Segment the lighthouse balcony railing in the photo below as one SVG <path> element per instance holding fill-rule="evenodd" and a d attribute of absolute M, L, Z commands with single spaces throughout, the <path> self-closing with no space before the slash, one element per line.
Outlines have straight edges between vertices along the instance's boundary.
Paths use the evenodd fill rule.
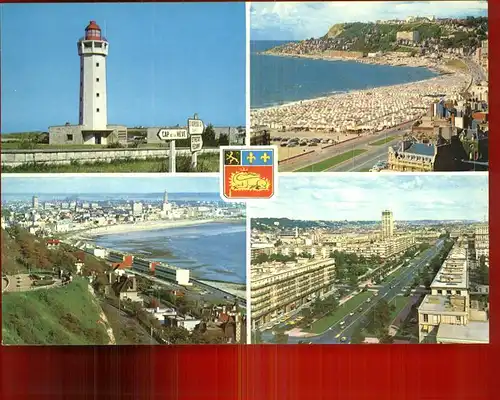
<path fill-rule="evenodd" d="M 84 36 L 79 39 L 79 41 L 84 41 L 88 40 L 101 41 L 108 42 L 106 37 L 102 36 L 101 35 L 100 39 L 94 38 L 88 39 Z"/>

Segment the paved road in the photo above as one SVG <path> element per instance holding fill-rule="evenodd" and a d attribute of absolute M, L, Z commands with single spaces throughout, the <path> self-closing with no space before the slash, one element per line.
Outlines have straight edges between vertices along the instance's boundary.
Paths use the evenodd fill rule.
<path fill-rule="evenodd" d="M 474 61 L 468 58 L 464 58 L 463 60 L 467 65 L 474 82 L 478 82 L 485 81 L 487 80 L 486 75 L 484 71 L 481 66 L 480 66 Z"/>
<path fill-rule="evenodd" d="M 344 317 L 345 325 L 344 329 L 340 327 L 340 321 L 332 326 L 324 333 L 316 336 L 307 338 L 295 337 L 288 337 L 288 344 L 295 344 L 300 341 L 309 342 L 313 344 L 333 344 L 340 343 L 342 337 L 350 338 L 358 326 L 364 327 L 368 324 L 367 313 L 383 298 L 388 302 L 394 299 L 402 291 L 403 287 L 409 285 L 413 279 L 418 273 L 442 248 L 444 241 L 439 239 L 434 246 L 419 254 L 405 267 L 403 272 L 389 281 L 384 283 L 378 290 L 378 294 L 374 297 L 370 303 L 363 303 L 363 312 L 357 312 L 352 316 Z M 269 334 L 261 336 L 267 338 Z"/>
<path fill-rule="evenodd" d="M 402 139 L 399 136 L 398 138 L 383 145 L 375 146 L 366 145 L 358 148 L 362 148 L 367 150 L 367 152 L 361 154 L 351 159 L 326 171 L 345 172 L 361 172 L 364 170 L 372 168 L 378 161 L 387 161 L 388 157 L 388 147 L 395 145 Z"/>
<path fill-rule="evenodd" d="M 59 279 L 53 278 L 54 283 L 52 285 L 42 286 L 32 286 L 33 281 L 29 278 L 30 274 L 18 274 L 14 275 L 5 276 L 2 280 L 2 292 L 19 292 L 32 291 L 46 289 L 56 288 L 62 286 L 63 282 Z M 10 282 L 8 286 L 6 285 L 7 281 Z"/>
<path fill-rule="evenodd" d="M 370 146 L 368 147 L 369 143 L 375 142 L 388 136 L 402 135 L 403 131 L 408 130 L 412 125 L 414 121 L 410 121 L 396 128 L 391 128 L 378 133 L 374 135 L 362 136 L 356 139 L 333 146 L 326 149 L 316 149 L 316 152 L 308 156 L 301 157 L 295 161 L 280 165 L 279 170 L 282 172 L 291 172 L 333 157 L 355 149 L 374 149 L 380 147 L 385 148 L 386 153 L 389 144 L 380 146 Z M 367 168 L 365 166 L 359 169 Z"/>

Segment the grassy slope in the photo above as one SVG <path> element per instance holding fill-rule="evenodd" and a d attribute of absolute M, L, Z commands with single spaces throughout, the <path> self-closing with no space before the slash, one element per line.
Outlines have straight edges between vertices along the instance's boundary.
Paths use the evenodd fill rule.
<path fill-rule="evenodd" d="M 107 344 L 109 339 L 103 324 L 98 322 L 101 311 L 93 297 L 88 291 L 87 282 L 82 279 L 76 279 L 71 284 L 60 288 L 19 293 L 7 293 L 2 296 L 2 340 L 4 344 L 55 344 L 90 345 Z"/>
<path fill-rule="evenodd" d="M 104 172 L 124 173 L 157 172 L 168 172 L 168 159 L 155 159 L 137 160 L 131 159 L 111 162 L 79 163 L 74 163 L 67 165 L 33 164 L 27 164 L 16 167 L 8 167 L 2 166 L 1 172 L 5 173 L 81 173 Z M 219 172 L 219 154 L 198 155 L 198 165 L 196 171 L 193 171 L 191 167 L 191 157 L 177 157 L 177 172 Z"/>

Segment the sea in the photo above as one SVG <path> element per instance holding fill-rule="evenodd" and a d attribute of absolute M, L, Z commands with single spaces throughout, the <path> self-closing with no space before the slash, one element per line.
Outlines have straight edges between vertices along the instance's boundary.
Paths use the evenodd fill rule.
<path fill-rule="evenodd" d="M 246 224 L 243 219 L 241 222 L 228 222 L 207 223 L 194 226 L 179 227 L 157 230 L 104 235 L 95 238 L 95 243 L 100 246 L 142 255 L 153 260 L 169 263 L 175 266 L 191 270 L 191 276 L 198 278 L 245 284 L 246 280 Z"/>
<path fill-rule="evenodd" d="M 287 43 L 287 41 L 251 41 L 250 45 L 251 103 L 251 108 L 261 108 L 285 104 L 291 102 L 316 98 L 333 94 L 413 82 L 432 78 L 438 74 L 426 68 L 416 67 L 374 65 L 359 63 L 352 61 L 332 61 L 262 55 L 258 53 L 279 45 Z"/>

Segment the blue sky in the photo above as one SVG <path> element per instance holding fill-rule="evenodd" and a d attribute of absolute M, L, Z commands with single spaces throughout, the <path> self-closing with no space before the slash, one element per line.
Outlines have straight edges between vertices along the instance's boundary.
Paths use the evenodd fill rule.
<path fill-rule="evenodd" d="M 110 44 L 107 61 L 108 123 L 132 126 L 150 126 L 184 124 L 188 118 L 196 112 L 207 124 L 236 126 L 245 124 L 245 3 L 165 3 L 105 4 L 90 3 L 82 4 L 1 4 L 2 64 L 2 133 L 37 130 L 46 131 L 51 124 L 78 123 L 79 87 L 79 58 L 76 44 L 91 19 L 99 24 Z"/>
<path fill-rule="evenodd" d="M 29 178 L 10 176 L 1 178 L 1 191 L 3 195 L 24 194 L 40 195 L 45 194 L 84 194 L 88 193 L 95 194 L 119 194 L 128 193 L 132 194 L 159 193 L 166 190 L 172 193 L 206 193 L 219 191 L 219 177 L 173 177 L 162 175 L 153 176 L 149 174 L 135 177 L 122 177 L 118 176 L 112 177 L 89 176 L 73 177 L 44 176 L 33 178 Z"/>
<path fill-rule="evenodd" d="M 488 215 L 488 174 L 476 173 L 472 175 L 440 174 L 411 175 L 391 174 L 349 173 L 340 175 L 334 174 L 318 174 L 313 177 L 300 174 L 281 176 L 278 183 L 278 193 L 275 198 L 265 202 L 253 202 L 248 204 L 248 215 L 255 217 L 285 218 L 309 220 L 378 220 L 383 210 L 388 209 L 392 211 L 396 220 L 419 220 L 426 219 L 435 220 L 458 219 L 482 221 Z"/>
<path fill-rule="evenodd" d="M 457 17 L 472 16 L 487 16 L 487 1 L 433 1 L 413 2 L 409 1 L 399 2 L 384 2 L 372 1 L 356 2 L 352 1 L 346 2 L 272 2 L 252 3 L 251 12 L 251 40 L 301 40 L 306 38 L 323 36 L 331 26 L 337 23 L 352 22 L 365 22 L 388 19 L 404 19 L 411 16 Z"/>

